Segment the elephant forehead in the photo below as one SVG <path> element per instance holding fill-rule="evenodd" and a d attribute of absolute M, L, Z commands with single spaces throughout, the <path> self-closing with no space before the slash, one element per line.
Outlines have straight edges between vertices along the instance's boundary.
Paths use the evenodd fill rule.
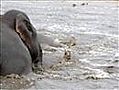
<path fill-rule="evenodd" d="M 23 16 L 25 16 L 21 19 L 26 19 L 30 21 L 28 16 L 23 12 L 16 10 L 11 10 L 7 12 L 2 16 L 4 17 L 2 17 L 4 22 L 9 25 L 13 30 L 14 26 L 14 23 L 16 19 L 16 18 L 19 14 Z"/>

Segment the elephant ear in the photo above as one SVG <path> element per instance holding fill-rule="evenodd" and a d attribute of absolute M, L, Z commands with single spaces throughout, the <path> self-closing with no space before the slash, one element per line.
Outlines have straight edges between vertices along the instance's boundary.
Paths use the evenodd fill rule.
<path fill-rule="evenodd" d="M 18 14 L 16 18 L 15 27 L 15 31 L 20 37 L 23 41 L 24 43 L 25 41 L 25 44 L 30 45 L 31 41 L 31 39 L 33 36 L 33 32 L 32 25 L 31 25 L 29 20 L 25 15 L 19 14 Z M 27 42 L 28 43 L 26 43 L 26 42 Z"/>

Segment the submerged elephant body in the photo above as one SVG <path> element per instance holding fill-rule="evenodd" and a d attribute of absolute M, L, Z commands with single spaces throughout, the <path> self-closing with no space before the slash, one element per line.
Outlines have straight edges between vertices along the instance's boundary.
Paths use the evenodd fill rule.
<path fill-rule="evenodd" d="M 2 42 L 1 46 L 0 47 L 0 51 L 3 51 L 1 52 L 0 53 L 0 58 L 1 56 L 0 63 L 0 67 L 1 71 L 0 73 L 4 75 L 14 73 L 18 74 L 27 73 L 31 71 L 32 65 L 36 67 L 41 66 L 42 64 L 42 50 L 39 43 L 38 43 L 36 31 L 32 24 L 31 24 L 29 19 L 26 14 L 20 11 L 14 10 L 12 10 L 5 13 L 5 14 L 0 17 L 0 21 L 2 22 L 0 28 L 1 28 L 0 32 L 1 34 L 1 38 L 2 38 L 0 42 Z"/>

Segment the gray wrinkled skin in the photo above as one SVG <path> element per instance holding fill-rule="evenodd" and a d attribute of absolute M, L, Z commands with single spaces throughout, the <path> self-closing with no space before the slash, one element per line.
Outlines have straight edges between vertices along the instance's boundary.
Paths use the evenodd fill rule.
<path fill-rule="evenodd" d="M 28 74 L 31 70 L 31 58 L 30 54 L 28 50 L 19 37 L 16 33 L 12 30 L 3 22 L 2 21 L 0 28 L 0 35 L 1 39 L 0 40 L 1 44 L 0 49 L 1 53 L 0 51 L 0 74 L 3 75 L 7 75 L 12 73 L 21 75 L 22 74 Z"/>

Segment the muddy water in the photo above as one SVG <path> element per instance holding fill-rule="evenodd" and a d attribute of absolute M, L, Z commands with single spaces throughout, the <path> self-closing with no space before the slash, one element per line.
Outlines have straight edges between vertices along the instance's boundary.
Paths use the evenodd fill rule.
<path fill-rule="evenodd" d="M 119 49 L 118 40 L 119 36 L 118 35 L 118 7 L 117 2 L 108 2 L 88 1 L 88 5 L 81 5 L 83 2 L 75 1 L 28 1 L 12 2 L 2 1 L 2 7 L 1 14 L 11 9 L 15 9 L 24 11 L 31 19 L 32 22 L 38 31 L 38 35 L 43 35 L 50 38 L 49 40 L 42 44 L 43 52 L 44 53 L 43 62 L 45 70 L 42 74 L 34 74 L 30 75 L 34 84 L 28 84 L 22 87 L 24 88 L 35 89 L 57 89 L 70 90 L 68 89 L 76 90 L 74 89 L 83 90 L 90 90 L 94 89 L 103 90 L 117 90 L 119 87 L 119 56 L 118 47 Z M 47 43 L 51 39 L 59 43 L 55 45 Z M 13 84 L 12 83 L 12 88 L 16 88 Z M 18 88 L 23 88 L 19 85 L 18 84 Z M 5 87 L 5 82 L 2 86 Z M 76 6 L 72 7 L 74 3 Z M 25 82 L 23 79 L 21 82 Z M 39 40 L 40 42 L 40 37 Z"/>

